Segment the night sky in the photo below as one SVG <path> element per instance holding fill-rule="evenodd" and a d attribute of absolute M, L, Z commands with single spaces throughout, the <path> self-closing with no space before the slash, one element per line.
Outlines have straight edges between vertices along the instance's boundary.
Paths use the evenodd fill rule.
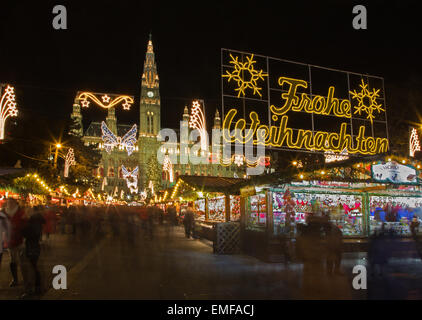
<path fill-rule="evenodd" d="M 152 36 L 160 80 L 162 127 L 177 128 L 185 105 L 197 98 L 205 100 L 209 125 L 217 107 L 221 105 L 220 78 L 220 51 L 223 47 L 307 63 L 385 77 L 388 112 L 408 110 L 408 120 L 415 120 L 416 110 L 421 104 L 420 95 L 414 93 L 422 87 L 420 37 L 421 25 L 416 6 L 406 1 L 308 1 L 276 1 L 273 6 L 263 1 L 222 3 L 213 1 L 192 3 L 145 1 L 2 1 L 0 13 L 0 34 L 2 43 L 0 47 L 0 82 L 15 85 L 17 92 L 18 105 L 23 116 L 34 117 L 42 116 L 52 120 L 50 134 L 55 135 L 57 130 L 54 126 L 70 116 L 73 100 L 78 90 L 135 95 L 135 105 L 130 112 L 117 111 L 118 120 L 128 123 L 139 122 L 139 104 L 140 82 L 149 32 Z M 352 7 L 357 4 L 365 4 L 368 11 L 368 30 L 354 30 L 352 26 Z M 52 8 L 57 4 L 65 5 L 68 12 L 68 30 L 54 30 Z M 104 120 L 107 111 L 92 107 L 83 113 L 85 126 L 92 120 Z M 412 96 L 413 101 L 400 100 L 402 95 Z M 398 105 L 402 101 L 405 105 Z"/>

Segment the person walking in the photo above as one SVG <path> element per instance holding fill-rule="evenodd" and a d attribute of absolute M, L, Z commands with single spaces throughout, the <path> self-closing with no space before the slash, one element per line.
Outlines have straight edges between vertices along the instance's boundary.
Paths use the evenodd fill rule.
<path fill-rule="evenodd" d="M 183 222 L 185 230 L 185 235 L 188 239 L 189 238 L 193 235 L 192 234 L 194 226 L 195 218 L 194 220 L 193 204 L 191 203 L 190 202 L 184 216 Z"/>
<path fill-rule="evenodd" d="M 7 198 L 6 203 L 5 212 L 9 219 L 11 227 L 10 232 L 10 241 L 8 245 L 11 260 L 10 265 L 10 269 L 12 276 L 12 280 L 10 283 L 10 287 L 14 287 L 18 285 L 18 267 L 20 266 L 22 273 L 22 263 L 21 258 L 23 255 L 23 236 L 22 232 L 24 227 L 25 227 L 26 221 L 24 209 L 20 207 L 17 201 L 12 198 Z"/>
<path fill-rule="evenodd" d="M 39 296 L 41 293 L 41 276 L 37 264 L 41 251 L 40 242 L 42 235 L 43 226 L 46 222 L 43 216 L 43 206 L 37 206 L 33 208 L 28 208 L 26 213 L 28 221 L 22 231 L 23 236 L 25 240 L 25 255 L 26 261 L 24 261 L 30 265 L 25 268 L 26 275 L 24 278 L 24 285 L 25 291 L 21 297 L 23 299 L 30 297 L 34 294 Z"/>

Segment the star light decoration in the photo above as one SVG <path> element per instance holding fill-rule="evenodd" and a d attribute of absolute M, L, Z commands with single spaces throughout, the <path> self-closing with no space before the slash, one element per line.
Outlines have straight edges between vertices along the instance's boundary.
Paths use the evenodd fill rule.
<path fill-rule="evenodd" d="M 139 169 L 138 166 L 131 172 L 128 171 L 128 169 L 126 169 L 124 165 L 122 165 L 122 169 L 123 177 L 126 181 L 128 187 L 131 193 L 138 193 L 138 173 Z"/>
<path fill-rule="evenodd" d="M 75 157 L 74 156 L 74 152 L 73 148 L 69 148 L 68 152 L 65 159 L 64 176 L 64 177 L 68 177 L 69 175 L 69 170 L 70 166 L 75 165 L 76 165 Z"/>
<path fill-rule="evenodd" d="M 230 73 L 227 69 L 225 74 L 221 76 L 228 78 L 228 82 L 233 79 L 237 84 L 238 88 L 235 89 L 238 93 L 237 97 L 240 97 L 240 95 L 245 96 L 245 92 L 248 88 L 253 90 L 253 95 L 258 94 L 261 98 L 262 96 L 261 92 L 262 88 L 257 85 L 258 80 L 264 80 L 264 76 L 268 76 L 268 73 L 264 73 L 263 70 L 255 70 L 254 65 L 257 62 L 253 60 L 253 55 L 246 57 L 247 61 L 245 62 L 240 62 L 238 56 L 234 57 L 230 54 L 231 59 L 232 59 L 229 63 L 234 65 L 234 70 Z"/>
<path fill-rule="evenodd" d="M 101 96 L 101 100 L 96 96 L 100 94 L 89 92 L 83 92 L 78 95 L 77 99 L 80 101 L 83 108 L 88 108 L 91 100 L 96 104 L 101 107 L 107 109 L 114 107 L 122 103 L 123 109 L 125 110 L 129 110 L 134 101 L 133 97 L 125 95 L 110 95 L 114 97 L 113 100 L 109 95 L 105 94 Z"/>
<path fill-rule="evenodd" d="M 199 131 L 201 142 L 201 150 L 204 151 L 207 149 L 207 137 L 206 132 L 205 117 L 200 104 L 199 101 L 193 101 L 189 123 L 190 128 L 195 129 Z"/>
<path fill-rule="evenodd" d="M 0 140 L 4 140 L 5 123 L 8 117 L 16 117 L 18 113 L 16 106 L 14 88 L 9 85 L 7 85 L 6 89 L 5 89 L 0 101 Z"/>
<path fill-rule="evenodd" d="M 409 155 L 412 157 L 414 157 L 416 151 L 421 151 L 420 142 L 418 136 L 417 130 L 416 128 L 412 128 L 409 141 Z"/>
<path fill-rule="evenodd" d="M 358 100 L 358 105 L 354 106 L 355 110 L 354 114 L 358 113 L 360 116 L 362 112 L 367 113 L 367 119 L 370 119 L 372 125 L 374 117 L 374 110 L 381 114 L 381 111 L 386 111 L 382 107 L 382 105 L 377 103 L 376 99 L 379 97 L 379 93 L 380 89 L 371 91 L 368 90 L 368 84 L 363 83 L 365 82 L 361 78 L 361 84 L 359 85 L 361 89 L 360 93 L 355 90 L 353 91 L 349 91 L 352 96 L 352 99 Z"/>

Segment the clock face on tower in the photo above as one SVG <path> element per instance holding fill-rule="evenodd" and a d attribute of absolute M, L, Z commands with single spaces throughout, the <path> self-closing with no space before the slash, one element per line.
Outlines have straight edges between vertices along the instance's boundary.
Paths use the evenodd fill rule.
<path fill-rule="evenodd" d="M 154 95 L 155 94 L 151 91 L 148 91 L 147 94 L 148 97 L 152 98 Z"/>

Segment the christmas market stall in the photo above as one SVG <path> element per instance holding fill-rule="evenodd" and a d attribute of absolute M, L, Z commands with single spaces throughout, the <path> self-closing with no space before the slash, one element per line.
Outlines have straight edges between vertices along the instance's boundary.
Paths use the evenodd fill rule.
<path fill-rule="evenodd" d="M 180 212 L 188 202 L 193 202 L 196 215 L 196 230 L 198 236 L 215 242 L 215 228 L 216 224 L 227 222 L 240 222 L 241 199 L 239 193 L 240 185 L 246 183 L 247 179 L 207 176 L 180 176 L 168 200 L 171 201 L 179 201 Z"/>
<path fill-rule="evenodd" d="M 306 223 L 312 216 L 324 219 L 336 225 L 342 232 L 345 251 L 365 250 L 369 236 L 381 230 L 390 230 L 403 238 L 419 233 L 422 220 L 422 198 L 419 165 L 409 163 L 409 159 L 396 160 L 379 158 L 375 161 L 365 162 L 354 160 L 341 164 L 324 165 L 322 169 L 306 172 L 298 172 L 295 178 L 284 179 L 280 178 L 278 182 L 256 184 L 252 178 L 250 184 L 240 189 L 244 205 L 242 209 L 242 243 L 243 251 L 266 260 L 278 260 L 283 253 L 280 249 L 283 239 L 294 239 L 298 232 L 298 226 Z"/>

